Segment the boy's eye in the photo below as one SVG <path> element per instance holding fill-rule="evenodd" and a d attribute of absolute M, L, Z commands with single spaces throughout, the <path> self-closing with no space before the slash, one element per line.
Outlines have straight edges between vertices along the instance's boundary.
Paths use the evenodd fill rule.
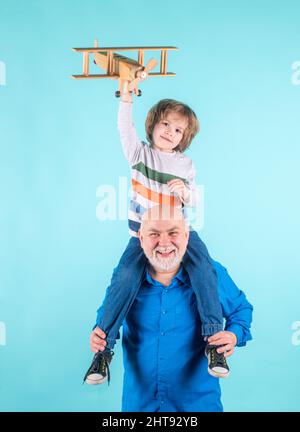
<path fill-rule="evenodd" d="M 176 128 L 176 132 L 181 134 L 183 132 L 181 130 L 177 129 Z"/>

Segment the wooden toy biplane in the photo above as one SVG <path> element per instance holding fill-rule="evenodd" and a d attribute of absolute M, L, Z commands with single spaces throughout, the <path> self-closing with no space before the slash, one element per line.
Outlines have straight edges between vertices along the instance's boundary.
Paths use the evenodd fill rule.
<path fill-rule="evenodd" d="M 125 83 L 128 83 L 128 89 L 131 93 L 133 91 L 137 96 L 141 96 L 142 92 L 138 88 L 138 83 L 145 80 L 147 77 L 168 76 L 175 76 L 176 74 L 171 72 L 167 72 L 167 54 L 169 50 L 178 50 L 178 47 L 166 46 L 140 47 L 99 47 L 96 39 L 93 48 L 73 48 L 74 51 L 83 53 L 83 71 L 82 75 L 72 75 L 73 78 L 78 79 L 109 78 L 119 80 L 119 90 L 115 92 L 116 97 L 121 97 Z M 161 51 L 160 56 L 160 72 L 149 72 L 157 66 L 158 62 L 154 57 L 150 59 L 146 66 L 144 64 L 144 51 Z M 89 54 L 94 54 L 94 63 L 102 69 L 106 70 L 106 74 L 89 74 Z M 136 60 L 117 54 L 116 51 L 138 51 L 138 59 Z"/>

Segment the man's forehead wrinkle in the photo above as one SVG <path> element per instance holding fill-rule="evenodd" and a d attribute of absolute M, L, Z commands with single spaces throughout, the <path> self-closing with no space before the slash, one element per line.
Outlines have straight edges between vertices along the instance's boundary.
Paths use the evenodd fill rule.
<path fill-rule="evenodd" d="M 147 231 L 159 232 L 160 233 L 165 231 L 169 232 L 180 229 L 182 227 L 179 225 L 175 225 L 170 228 L 164 229 L 159 229 L 156 227 L 151 226 L 147 228 Z"/>
<path fill-rule="evenodd" d="M 146 228 L 148 232 L 152 232 L 150 231 L 155 232 L 160 232 L 162 231 L 158 229 L 150 226 L 151 227 Z"/>

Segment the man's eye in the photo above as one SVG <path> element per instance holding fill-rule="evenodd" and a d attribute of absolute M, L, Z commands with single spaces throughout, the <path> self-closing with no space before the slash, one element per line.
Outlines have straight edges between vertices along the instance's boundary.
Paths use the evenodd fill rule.
<path fill-rule="evenodd" d="M 171 232 L 170 235 L 174 236 L 178 235 L 178 232 L 174 231 L 176 232 Z"/>
<path fill-rule="evenodd" d="M 156 233 L 152 233 L 151 232 L 150 237 L 156 237 L 159 235 Z"/>

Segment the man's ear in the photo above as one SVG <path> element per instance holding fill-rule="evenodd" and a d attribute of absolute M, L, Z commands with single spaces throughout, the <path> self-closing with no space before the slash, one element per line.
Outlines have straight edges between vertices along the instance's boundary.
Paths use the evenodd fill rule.
<path fill-rule="evenodd" d="M 142 239 L 143 239 L 141 231 L 141 229 L 139 229 L 138 232 L 138 237 L 142 245 Z"/>
<path fill-rule="evenodd" d="M 185 232 L 185 234 L 187 242 L 188 242 L 190 233 L 189 229 L 186 229 Z"/>

